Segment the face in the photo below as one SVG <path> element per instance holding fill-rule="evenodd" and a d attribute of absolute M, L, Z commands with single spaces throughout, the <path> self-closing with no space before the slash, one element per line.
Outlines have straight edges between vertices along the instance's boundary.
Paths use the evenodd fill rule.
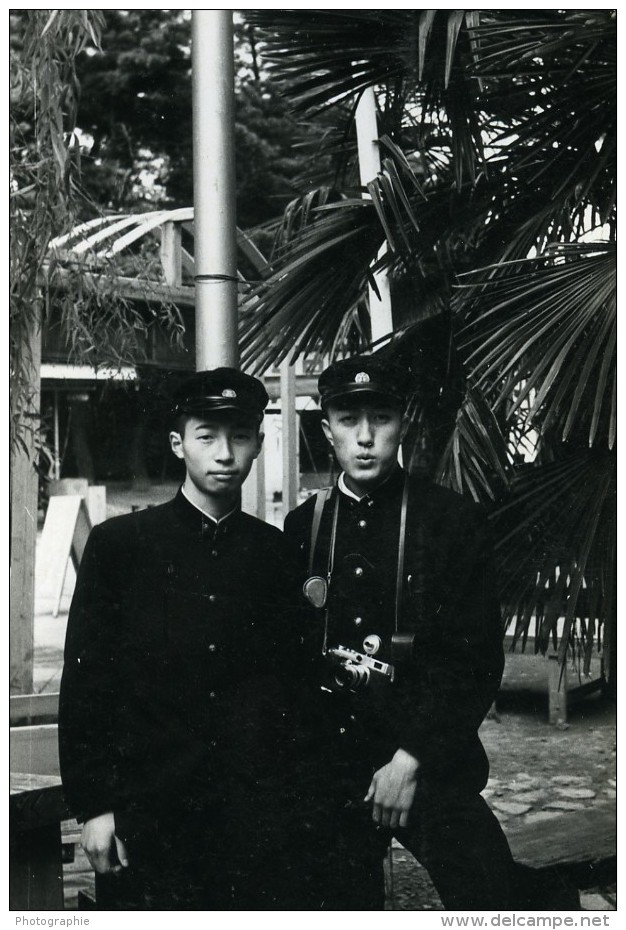
<path fill-rule="evenodd" d="M 173 453 L 180 459 L 184 460 L 186 468 L 185 490 L 200 507 L 214 499 L 230 499 L 237 495 L 261 449 L 263 436 L 254 420 L 232 411 L 221 411 L 206 415 L 188 418 L 183 432 L 170 432 L 170 442 Z"/>
<path fill-rule="evenodd" d="M 356 494 L 363 495 L 383 481 L 396 465 L 399 446 L 407 431 L 408 421 L 397 408 L 372 395 L 359 399 L 340 399 L 332 403 L 322 424 L 325 435 L 334 449 L 339 464 L 344 471 L 346 484 Z"/>

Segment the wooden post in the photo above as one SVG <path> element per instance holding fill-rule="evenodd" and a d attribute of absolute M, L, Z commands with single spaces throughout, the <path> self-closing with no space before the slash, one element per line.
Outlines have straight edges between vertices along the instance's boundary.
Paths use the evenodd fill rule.
<path fill-rule="evenodd" d="M 299 486 L 298 434 L 298 424 L 296 408 L 296 382 L 295 367 L 285 360 L 280 367 L 281 403 L 282 435 L 283 485 L 283 518 L 297 505 Z"/>
<path fill-rule="evenodd" d="M 107 517 L 106 490 L 106 486 L 102 485 L 92 485 L 87 488 L 85 499 L 90 522 L 92 527 L 105 521 Z"/>
<path fill-rule="evenodd" d="M 264 520 L 266 519 L 265 482 L 265 471 L 264 448 L 262 448 L 258 458 L 254 462 L 252 469 L 242 488 L 242 508 L 245 512 Z"/>
<path fill-rule="evenodd" d="M 266 488 L 265 465 L 265 442 L 258 457 L 253 464 L 251 471 L 242 488 L 242 509 L 246 512 L 263 520 L 266 520 Z M 263 424 L 261 424 L 261 432 L 263 432 Z M 262 376 L 258 377 L 263 380 Z"/>
<path fill-rule="evenodd" d="M 381 169 L 375 96 L 373 87 L 368 87 L 363 92 L 359 100 L 356 111 L 356 122 L 360 179 L 363 187 L 376 178 Z M 387 272 L 384 270 L 373 273 L 380 295 L 380 299 L 370 285 L 369 290 L 369 301 L 372 341 L 376 341 L 391 334 L 393 330 L 390 290 Z M 381 258 L 386 253 L 386 244 L 379 251 L 377 258 Z M 364 198 L 370 198 L 369 192 L 364 192 Z"/>
<path fill-rule="evenodd" d="M 160 257 L 166 283 L 171 286 L 178 286 L 182 284 L 182 262 L 181 229 L 180 225 L 173 222 L 165 222 L 161 228 L 161 236 Z"/>
<path fill-rule="evenodd" d="M 555 725 L 565 723 L 567 719 L 567 671 L 566 664 L 561 665 L 557 653 L 550 653 L 548 656 L 549 716 L 549 722 Z"/>
<path fill-rule="evenodd" d="M 54 422 L 53 426 L 54 458 L 54 463 L 53 470 L 55 480 L 59 480 L 61 471 L 60 448 L 59 419 L 59 394 L 58 390 L 54 390 L 53 394 L 54 404 Z"/>
<path fill-rule="evenodd" d="M 20 694 L 33 692 L 34 629 L 34 579 L 37 525 L 38 497 L 38 478 L 35 468 L 36 451 L 33 433 L 27 432 L 24 436 L 24 446 L 11 451 L 11 546 L 10 605 L 10 692 Z M 30 406 L 34 419 L 40 413 L 41 315 L 36 313 L 28 337 L 31 375 Z M 34 428 L 38 425 L 35 419 Z"/>

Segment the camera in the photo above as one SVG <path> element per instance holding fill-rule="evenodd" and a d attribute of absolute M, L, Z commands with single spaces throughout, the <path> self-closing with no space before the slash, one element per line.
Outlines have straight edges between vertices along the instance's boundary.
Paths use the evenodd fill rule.
<path fill-rule="evenodd" d="M 332 684 L 336 689 L 357 692 L 366 688 L 379 675 L 393 683 L 395 675 L 395 671 L 393 666 L 377 659 L 371 655 L 363 654 L 340 645 L 334 648 L 329 648 L 325 654 L 333 664 L 333 675 Z"/>

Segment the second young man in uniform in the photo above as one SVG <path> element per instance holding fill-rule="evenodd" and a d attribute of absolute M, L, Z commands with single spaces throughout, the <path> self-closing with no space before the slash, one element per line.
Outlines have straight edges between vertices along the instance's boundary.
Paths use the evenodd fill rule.
<path fill-rule="evenodd" d="M 324 430 L 343 472 L 328 496 L 313 496 L 288 516 L 284 532 L 301 553 L 305 591 L 321 616 L 317 695 L 309 703 L 308 729 L 312 736 L 303 770 L 310 779 L 301 855 L 311 894 L 307 907 L 334 910 L 383 909 L 385 898 L 382 862 L 392 834 L 427 868 L 446 909 L 511 909 L 513 860 L 499 823 L 480 794 L 487 782 L 488 762 L 477 731 L 498 691 L 503 667 L 502 628 L 492 569 L 489 531 L 481 508 L 454 493 L 406 473 L 398 463 L 398 451 L 405 432 L 406 375 L 370 356 L 338 362 L 326 370 L 319 380 Z"/>

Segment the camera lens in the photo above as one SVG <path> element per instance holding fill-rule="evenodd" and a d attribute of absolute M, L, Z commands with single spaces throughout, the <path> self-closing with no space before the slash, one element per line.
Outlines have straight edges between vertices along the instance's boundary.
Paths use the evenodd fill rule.
<path fill-rule="evenodd" d="M 338 667 L 335 671 L 335 680 L 338 686 L 355 691 L 365 687 L 369 679 L 369 669 L 362 667 L 346 663 Z"/>

